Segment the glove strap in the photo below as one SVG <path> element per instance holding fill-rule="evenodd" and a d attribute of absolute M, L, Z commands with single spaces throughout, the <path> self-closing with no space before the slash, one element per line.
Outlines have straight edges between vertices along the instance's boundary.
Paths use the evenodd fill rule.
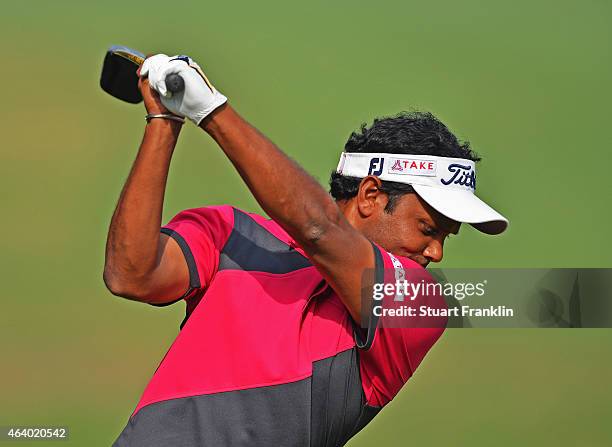
<path fill-rule="evenodd" d="M 146 114 L 145 118 L 148 124 L 152 120 L 150 119 L 158 118 L 172 120 L 182 123 L 186 122 L 184 118 L 173 114 Z"/>

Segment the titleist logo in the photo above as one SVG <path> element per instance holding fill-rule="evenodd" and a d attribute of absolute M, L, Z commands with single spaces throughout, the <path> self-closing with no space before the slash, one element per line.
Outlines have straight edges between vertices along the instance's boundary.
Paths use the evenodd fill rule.
<path fill-rule="evenodd" d="M 448 179 L 442 179 L 440 180 L 442 184 L 447 185 L 452 184 L 450 183 L 466 186 L 470 188 L 475 189 L 476 185 L 476 179 L 475 172 L 470 165 L 463 165 L 454 163 L 448 166 L 449 171 L 453 175 Z"/>

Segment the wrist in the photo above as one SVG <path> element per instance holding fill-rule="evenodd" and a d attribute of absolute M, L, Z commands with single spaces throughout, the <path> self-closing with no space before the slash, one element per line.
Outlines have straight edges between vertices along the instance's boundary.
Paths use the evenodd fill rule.
<path fill-rule="evenodd" d="M 225 102 L 213 111 L 208 115 L 200 122 L 199 127 L 211 135 L 219 131 L 228 117 L 230 113 L 231 108 L 227 102 Z"/>
<path fill-rule="evenodd" d="M 145 117 L 145 118 L 148 124 L 152 119 L 162 119 L 166 120 L 173 121 L 183 124 L 185 123 L 185 118 L 181 116 L 171 113 L 167 112 L 169 113 L 148 113 Z"/>
<path fill-rule="evenodd" d="M 145 127 L 145 135 L 150 134 L 160 137 L 165 135 L 170 136 L 177 138 L 179 134 L 183 124 L 182 122 L 160 118 L 155 119 L 150 119 L 147 123 Z"/>

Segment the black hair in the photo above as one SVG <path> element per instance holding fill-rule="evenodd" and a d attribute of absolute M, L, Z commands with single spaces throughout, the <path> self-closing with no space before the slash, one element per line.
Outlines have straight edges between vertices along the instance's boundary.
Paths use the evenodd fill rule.
<path fill-rule="evenodd" d="M 346 143 L 344 152 L 367 153 L 387 153 L 398 154 L 431 155 L 443 157 L 470 159 L 475 162 L 480 160 L 477 154 L 472 151 L 468 141 L 461 141 L 439 120 L 429 112 L 412 111 L 402 112 L 394 116 L 375 119 L 373 123 L 369 128 L 364 122 L 358 132 L 353 132 Z M 347 200 L 357 195 L 361 179 L 342 176 L 334 171 L 331 175 L 330 182 L 330 192 L 335 201 Z M 391 213 L 395 206 L 397 199 L 404 194 L 413 193 L 413 189 L 410 185 L 396 182 L 382 181 L 381 191 L 385 192 L 390 198 L 385 211 Z"/>

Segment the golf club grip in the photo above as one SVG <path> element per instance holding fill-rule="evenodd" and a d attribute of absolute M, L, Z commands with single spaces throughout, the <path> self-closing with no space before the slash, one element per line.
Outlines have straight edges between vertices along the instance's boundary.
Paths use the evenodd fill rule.
<path fill-rule="evenodd" d="M 183 91 L 185 86 L 183 78 L 179 74 L 174 73 L 167 75 L 165 80 L 167 89 L 171 92 L 175 94 Z"/>

